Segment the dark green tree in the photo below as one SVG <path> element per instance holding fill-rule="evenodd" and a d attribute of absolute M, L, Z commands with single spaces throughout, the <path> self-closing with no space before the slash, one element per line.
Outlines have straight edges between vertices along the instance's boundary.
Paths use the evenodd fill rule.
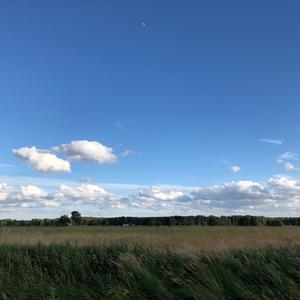
<path fill-rule="evenodd" d="M 251 216 L 249 215 L 244 215 L 246 216 L 242 216 L 239 221 L 239 225 L 244 226 L 249 226 L 253 225 L 251 223 Z"/>
<path fill-rule="evenodd" d="M 66 215 L 61 216 L 58 220 L 58 225 L 63 226 L 67 226 L 69 225 L 71 221 L 69 217 Z"/>
<path fill-rule="evenodd" d="M 215 226 L 219 225 L 219 218 L 215 216 L 211 215 L 208 217 L 207 225 L 208 224 L 210 226 Z"/>
<path fill-rule="evenodd" d="M 71 220 L 73 224 L 77 225 L 81 225 L 82 223 L 82 219 L 81 214 L 77 211 L 72 211 L 71 214 Z"/>

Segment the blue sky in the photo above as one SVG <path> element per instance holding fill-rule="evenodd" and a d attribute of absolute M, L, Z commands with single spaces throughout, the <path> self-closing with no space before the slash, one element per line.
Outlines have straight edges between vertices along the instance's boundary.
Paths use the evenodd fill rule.
<path fill-rule="evenodd" d="M 237 212 L 292 215 L 300 207 L 298 159 L 297 154 L 300 150 L 299 130 L 300 104 L 299 98 L 300 58 L 300 5 L 298 1 L 128 1 L 32 1 L 3 1 L 0 5 L 0 181 L 4 184 L 0 217 L 26 217 L 61 214 L 68 211 L 74 206 L 87 214 L 100 215 L 150 215 L 180 213 L 233 213 Z M 209 204 L 202 201 L 215 201 L 216 194 L 194 198 L 199 188 L 211 188 L 215 185 L 223 187 L 234 182 L 240 190 L 243 182 L 259 183 L 268 192 L 262 203 L 256 206 L 252 196 L 258 191 L 251 185 L 251 195 L 244 196 L 247 204 L 225 205 Z M 41 170 L 23 153 L 12 151 L 34 147 L 38 153 L 47 153 L 70 164 L 69 172 Z M 117 200 L 108 200 L 98 191 L 92 204 L 64 194 L 58 197 L 61 183 L 75 188 L 96 186 L 115 196 Z M 102 151 L 70 148 L 72 141 L 98 142 L 115 158 L 113 162 L 98 159 Z M 286 179 L 284 188 L 294 187 L 292 197 L 281 194 L 282 187 L 270 188 L 268 181 Z M 27 186 L 37 187 L 45 192 L 39 196 L 23 193 Z M 288 205 L 276 202 L 279 197 L 291 199 Z M 46 201 L 57 201 L 57 206 L 40 205 Z M 271 199 L 275 201 L 273 207 L 264 205 Z M 79 152 L 83 155 L 80 159 L 71 157 Z M 239 192 L 233 188 L 231 199 Z M 164 189 L 157 197 L 156 189 Z M 111 205 L 109 201 L 120 204 Z"/>

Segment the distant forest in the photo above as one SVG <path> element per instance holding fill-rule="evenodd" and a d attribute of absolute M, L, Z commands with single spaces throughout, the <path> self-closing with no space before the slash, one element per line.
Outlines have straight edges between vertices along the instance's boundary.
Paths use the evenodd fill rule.
<path fill-rule="evenodd" d="M 247 215 L 241 216 L 237 215 L 229 216 L 205 216 L 201 215 L 193 216 L 177 216 L 155 217 L 115 217 L 111 218 L 95 217 L 83 217 L 78 211 L 73 211 L 70 216 L 64 215 L 58 218 L 50 219 L 42 219 L 22 220 L 4 219 L 0 220 L 0 226 L 57 226 L 86 225 L 91 226 L 95 225 L 108 226 L 173 226 L 185 225 L 188 226 L 192 225 L 203 226 L 300 226 L 300 217 L 278 217 L 274 218 L 261 216 L 253 216 Z"/>

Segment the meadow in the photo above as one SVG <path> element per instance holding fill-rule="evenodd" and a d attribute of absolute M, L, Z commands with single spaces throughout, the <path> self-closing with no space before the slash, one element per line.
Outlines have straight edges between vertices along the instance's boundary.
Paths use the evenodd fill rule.
<path fill-rule="evenodd" d="M 249 249 L 258 248 L 269 246 L 281 246 L 300 241 L 300 226 L 271 227 L 261 226 L 260 227 L 244 226 L 161 226 L 137 226 L 133 227 L 111 226 L 68 226 L 66 227 L 0 227 L 0 244 L 34 245 L 39 243 L 47 245 L 52 244 L 68 244 L 80 246 L 96 245 L 122 241 L 127 243 L 132 246 L 138 244 L 160 250 L 169 249 L 186 253 L 204 251 L 222 251 L 230 249 L 245 248 Z"/>
<path fill-rule="evenodd" d="M 172 299 L 300 299 L 300 227 L 205 227 L 197 226 L 151 227 L 132 227 L 71 226 L 67 227 L 0 227 L 0 299 Z"/>

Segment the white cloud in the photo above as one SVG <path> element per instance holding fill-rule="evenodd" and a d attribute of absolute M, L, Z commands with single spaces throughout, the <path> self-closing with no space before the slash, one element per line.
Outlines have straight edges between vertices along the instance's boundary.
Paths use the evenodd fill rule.
<path fill-rule="evenodd" d="M 282 145 L 283 143 L 283 141 L 281 140 L 273 139 L 263 138 L 259 140 L 262 142 L 271 144 Z"/>
<path fill-rule="evenodd" d="M 115 163 L 117 160 L 117 156 L 113 152 L 112 148 L 106 146 L 96 141 L 79 140 L 77 141 L 73 141 L 68 144 L 63 144 L 57 147 L 53 147 L 53 151 L 57 152 L 61 152 L 65 154 L 69 160 L 78 161 L 84 161 L 97 162 L 102 164 L 105 163 Z"/>
<path fill-rule="evenodd" d="M 203 203 L 208 203 L 213 206 L 232 207 L 238 207 L 251 204 L 252 205 L 268 197 L 268 191 L 266 191 L 263 185 L 259 183 L 251 181 L 237 181 L 239 182 L 232 181 L 234 182 L 225 183 L 221 185 L 217 185 L 205 187 L 202 187 L 192 193 L 193 199 L 194 200 L 206 201 Z"/>
<path fill-rule="evenodd" d="M 80 183 L 91 183 L 92 181 L 93 180 L 89 177 L 82 177 L 79 179 Z"/>
<path fill-rule="evenodd" d="M 277 163 L 283 165 L 285 171 L 289 172 L 293 171 L 297 171 L 298 169 L 295 165 L 290 162 L 285 161 L 285 159 L 292 159 L 297 160 L 295 154 L 291 154 L 290 152 L 286 152 L 283 156 L 282 154 L 277 161 Z"/>
<path fill-rule="evenodd" d="M 270 187 L 274 188 L 274 187 L 278 190 L 290 191 L 299 193 L 300 191 L 300 181 L 291 177 L 289 177 L 279 176 L 281 177 L 271 178 L 267 181 L 267 186 Z M 285 196 L 283 195 L 282 195 L 283 197 Z"/>
<path fill-rule="evenodd" d="M 289 162 L 285 162 L 284 165 L 285 170 L 288 171 L 297 171 L 298 170 L 293 164 Z"/>
<path fill-rule="evenodd" d="M 235 173 L 239 173 L 241 170 L 242 169 L 238 166 L 231 166 L 228 170 L 230 171 L 228 172 Z"/>
<path fill-rule="evenodd" d="M 110 208 L 123 209 L 127 209 L 130 216 L 130 209 L 144 210 L 153 211 L 153 214 L 165 212 L 170 214 L 175 213 L 188 213 L 192 214 L 201 213 L 213 213 L 222 214 L 247 213 L 268 215 L 272 213 L 280 215 L 296 213 L 300 214 L 300 180 L 288 177 L 280 176 L 282 177 L 271 178 L 265 182 L 245 181 L 236 181 L 228 182 L 218 185 L 214 185 L 190 189 L 166 187 L 167 186 L 157 186 L 139 189 L 136 194 L 118 196 L 107 191 L 98 185 L 84 184 L 74 187 L 62 186 L 55 194 L 54 198 L 63 201 L 70 200 L 84 204 L 94 205 L 105 209 Z"/>
<path fill-rule="evenodd" d="M 279 156 L 279 160 L 299 160 L 299 154 L 297 153 L 290 152 L 286 152 L 284 153 Z"/>
<path fill-rule="evenodd" d="M 83 184 L 74 187 L 72 186 L 61 185 L 58 191 L 56 192 L 55 193 L 55 197 L 66 199 L 74 201 L 80 201 L 84 203 L 101 203 L 104 201 L 111 201 L 118 200 L 119 198 L 113 194 L 108 192 L 101 187 L 97 185 L 93 184 Z"/>
<path fill-rule="evenodd" d="M 57 210 L 58 215 L 67 211 L 71 211 L 75 207 L 80 211 L 84 211 L 85 206 L 88 214 L 95 215 L 100 210 L 104 215 L 108 210 L 110 215 L 120 215 L 119 210 L 124 210 L 121 214 L 132 215 L 141 215 L 145 212 L 149 215 L 192 214 L 249 214 L 272 215 L 300 215 L 300 179 L 283 176 L 271 178 L 263 182 L 258 182 L 249 180 L 226 182 L 222 184 L 199 187 L 162 186 L 142 187 L 132 185 L 132 189 L 120 195 L 114 193 L 109 189 L 115 189 L 113 184 L 107 184 L 108 190 L 97 184 L 85 183 L 73 185 L 65 184 L 55 188 L 52 186 L 48 189 L 32 185 L 11 186 L 6 183 L 0 183 L 0 210 L 8 209 L 29 209 L 46 207 Z"/>
<path fill-rule="evenodd" d="M 17 149 L 13 149 L 14 155 L 24 160 L 32 167 L 36 170 L 40 172 L 46 173 L 67 172 L 71 172 L 71 167 L 69 162 L 60 158 L 53 154 L 48 152 L 47 150 L 38 149 L 34 146 L 30 148 L 28 147 L 24 147 Z"/>
<path fill-rule="evenodd" d="M 279 178 L 270 178 L 267 182 L 261 183 L 250 181 L 244 181 L 225 183 L 222 185 L 218 185 L 207 187 L 203 187 L 192 193 L 194 202 L 198 200 L 198 204 L 199 204 L 217 208 L 222 208 L 230 211 L 235 210 L 241 210 L 249 212 L 253 211 L 257 211 L 262 214 L 268 214 L 272 211 L 277 211 L 278 216 L 288 212 L 291 213 L 291 209 L 298 209 L 300 212 L 300 183 L 298 180 L 285 177 L 281 177 Z"/>
<path fill-rule="evenodd" d="M 15 156 L 24 160 L 34 169 L 40 172 L 46 173 L 67 172 L 71 172 L 71 163 L 67 160 L 97 162 L 102 164 L 105 163 L 115 163 L 118 157 L 114 154 L 112 149 L 96 141 L 78 140 L 80 141 L 73 141 L 68 144 L 64 144 L 54 147 L 50 150 L 44 149 L 39 149 L 34 146 L 32 147 L 24 147 L 12 150 Z M 68 160 L 57 157 L 53 152 L 58 152 L 64 154 Z M 125 154 L 125 156 L 131 155 L 133 154 L 132 150 L 128 150 Z"/>
<path fill-rule="evenodd" d="M 185 195 L 184 194 L 182 191 L 178 190 L 172 190 L 164 188 L 158 187 L 152 187 L 148 188 L 142 189 L 139 191 L 139 196 L 142 197 L 150 198 L 152 199 L 164 201 L 172 201 L 177 200 Z"/>
<path fill-rule="evenodd" d="M 42 189 L 38 187 L 31 185 L 16 187 L 18 186 L 10 186 L 6 183 L 0 183 L 0 201 L 1 199 L 0 206 L 1 208 L 10 207 L 16 207 L 14 208 L 20 207 L 24 208 L 35 207 L 50 206 L 54 206 L 58 207 L 61 203 L 57 200 L 54 200 L 52 195 L 49 194 Z"/>
<path fill-rule="evenodd" d="M 0 183 L 0 201 L 3 200 L 5 200 L 7 196 L 8 188 L 8 187 L 7 183 Z"/>
<path fill-rule="evenodd" d="M 47 193 L 40 188 L 32 185 L 27 185 L 29 186 L 21 186 L 21 189 L 22 193 L 24 196 L 25 197 L 42 198 L 47 196 Z"/>
<path fill-rule="evenodd" d="M 59 207 L 61 204 L 61 202 L 56 200 L 44 200 L 43 202 L 42 200 L 42 205 L 46 207 Z"/>
<path fill-rule="evenodd" d="M 126 150 L 122 153 L 119 155 L 122 157 L 126 157 L 134 155 L 138 155 L 139 153 L 134 150 L 129 149 L 127 150 Z"/>

